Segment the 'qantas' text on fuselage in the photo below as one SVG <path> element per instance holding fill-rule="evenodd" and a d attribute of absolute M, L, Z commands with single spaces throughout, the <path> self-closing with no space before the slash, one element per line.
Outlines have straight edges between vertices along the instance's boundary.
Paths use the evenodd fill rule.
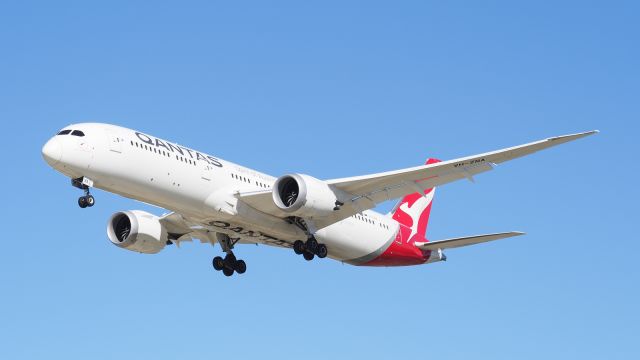
<path fill-rule="evenodd" d="M 178 153 L 182 156 L 186 156 L 185 153 L 186 151 L 192 159 L 205 161 L 207 163 L 219 167 L 223 167 L 222 163 L 216 158 L 206 154 L 202 154 L 194 150 L 165 141 L 159 139 L 139 132 L 134 132 L 139 140 L 148 145 L 157 147 L 158 148 L 163 148 L 172 153 Z"/>

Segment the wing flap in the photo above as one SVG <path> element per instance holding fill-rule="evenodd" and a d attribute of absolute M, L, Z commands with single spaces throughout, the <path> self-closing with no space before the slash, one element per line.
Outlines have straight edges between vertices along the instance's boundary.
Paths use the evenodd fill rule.
<path fill-rule="evenodd" d="M 518 236 L 525 235 L 523 232 L 506 232 L 500 233 L 488 234 L 442 240 L 429 242 L 416 242 L 414 245 L 422 250 L 432 250 L 447 249 L 473 245 L 486 242 Z"/>

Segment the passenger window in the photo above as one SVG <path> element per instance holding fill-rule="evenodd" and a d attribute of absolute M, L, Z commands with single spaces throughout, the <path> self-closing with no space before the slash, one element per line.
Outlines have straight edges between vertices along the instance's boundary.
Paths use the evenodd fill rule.
<path fill-rule="evenodd" d="M 71 131 L 71 135 L 74 136 L 82 137 L 86 135 L 81 131 L 79 130 L 74 130 L 72 133 Z"/>
<path fill-rule="evenodd" d="M 64 130 L 60 131 L 57 135 L 67 135 L 72 132 L 71 131 L 71 130 Z"/>

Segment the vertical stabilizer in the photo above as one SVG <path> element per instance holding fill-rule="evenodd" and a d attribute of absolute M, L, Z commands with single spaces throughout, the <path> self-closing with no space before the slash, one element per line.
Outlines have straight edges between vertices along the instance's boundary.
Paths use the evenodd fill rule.
<path fill-rule="evenodd" d="M 423 194 L 418 192 L 407 195 L 400 201 L 392 211 L 392 218 L 405 227 L 411 229 L 410 235 L 407 237 L 408 241 L 423 241 L 426 237 L 426 231 L 428 223 L 435 191 L 435 188 L 425 189 Z M 441 161 L 436 159 L 428 159 L 426 164 L 433 164 Z"/>

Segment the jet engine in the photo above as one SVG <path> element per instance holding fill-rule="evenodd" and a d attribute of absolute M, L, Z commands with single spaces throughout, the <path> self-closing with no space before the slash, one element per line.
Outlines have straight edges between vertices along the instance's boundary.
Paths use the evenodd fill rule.
<path fill-rule="evenodd" d="M 282 176 L 275 181 L 273 188 L 273 199 L 277 207 L 285 212 L 289 213 L 293 216 L 304 217 L 324 216 L 339 208 L 342 203 L 338 201 L 337 197 L 333 189 L 325 182 L 310 176 L 301 174 L 291 174 Z"/>
<path fill-rule="evenodd" d="M 115 245 L 122 248 L 140 253 L 153 254 L 160 252 L 165 246 L 168 240 L 168 236 L 167 231 L 160 222 L 158 217 L 143 211 L 135 210 L 127 211 L 118 212 L 111 216 L 107 229 L 107 233 L 110 241 Z"/>

